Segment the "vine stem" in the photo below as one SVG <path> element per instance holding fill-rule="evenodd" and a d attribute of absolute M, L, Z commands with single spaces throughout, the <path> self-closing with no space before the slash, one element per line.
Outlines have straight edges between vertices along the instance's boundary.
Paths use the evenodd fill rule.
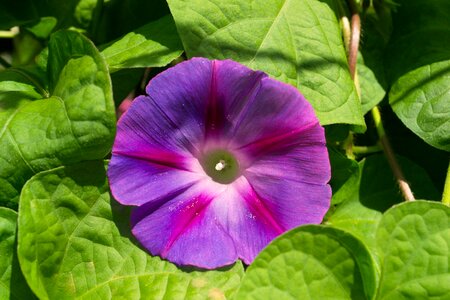
<path fill-rule="evenodd" d="M 19 74 L 31 82 L 36 88 L 41 95 L 45 98 L 49 98 L 50 96 L 49 92 L 45 90 L 45 88 L 36 80 L 25 72 L 19 69 L 15 68 L 10 68 L 9 70 L 12 72 L 14 72 Z"/>
<path fill-rule="evenodd" d="M 373 146 L 353 146 L 353 153 L 357 155 L 365 155 L 379 152 L 383 151 L 382 147 L 379 145 L 375 145 Z"/>
<path fill-rule="evenodd" d="M 356 72 L 357 58 L 359 45 L 360 35 L 360 30 L 361 26 L 359 14 L 357 13 L 353 13 L 351 19 L 351 33 L 349 53 L 349 67 L 351 76 L 354 81 L 356 77 Z"/>
<path fill-rule="evenodd" d="M 442 202 L 442 203 L 447 205 L 450 206 L 450 164 L 447 171 L 447 172 L 445 184 L 443 193 Z"/>
<path fill-rule="evenodd" d="M 389 141 L 387 137 L 382 123 L 381 116 L 379 109 L 376 105 L 372 110 L 371 110 L 375 125 L 383 150 L 390 166 L 392 170 L 403 197 L 407 201 L 411 201 L 416 200 L 414 196 L 409 185 L 404 177 L 403 172 L 396 158 Z"/>
<path fill-rule="evenodd" d="M 405 179 L 402 169 L 398 163 L 393 150 L 387 137 L 384 129 L 379 109 L 376 105 L 371 111 L 379 138 L 382 147 L 389 164 L 403 197 L 407 201 L 415 200 L 414 196 L 409 185 Z M 358 86 L 356 67 L 358 50 L 361 32 L 361 24 L 358 7 L 355 0 L 348 0 L 348 4 L 352 14 L 351 21 L 351 30 L 350 43 L 348 51 L 348 55 L 349 67 L 352 78 Z"/>
<path fill-rule="evenodd" d="M 0 38 L 14 38 L 19 32 L 19 28 L 17 27 L 13 27 L 12 29 L 8 31 L 0 30 Z"/>

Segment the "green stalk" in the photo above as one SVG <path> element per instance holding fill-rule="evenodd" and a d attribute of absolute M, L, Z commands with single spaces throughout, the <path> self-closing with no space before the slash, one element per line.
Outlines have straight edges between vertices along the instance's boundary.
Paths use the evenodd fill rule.
<path fill-rule="evenodd" d="M 18 32 L 18 27 L 15 27 L 10 30 L 6 31 L 4 30 L 0 30 L 0 38 L 13 38 L 17 35 L 19 31 Z"/>
<path fill-rule="evenodd" d="M 35 86 L 39 93 L 45 98 L 49 98 L 50 96 L 49 92 L 45 90 L 45 88 L 36 80 L 25 72 L 19 69 L 15 68 L 12 68 L 8 70 L 19 74 L 25 78 L 31 83 Z"/>
<path fill-rule="evenodd" d="M 375 146 L 353 146 L 353 153 L 357 155 L 365 155 L 379 152 L 383 151 L 382 147 L 378 145 L 373 145 Z"/>
<path fill-rule="evenodd" d="M 403 197 L 407 201 L 411 201 L 416 200 L 403 174 L 403 171 L 398 163 L 389 141 L 385 133 L 384 127 L 382 123 L 381 115 L 378 107 L 376 105 L 371 111 L 379 138 L 382 147 L 389 164 L 392 170 L 398 185 Z"/>
<path fill-rule="evenodd" d="M 450 165 L 449 165 L 446 177 L 446 179 L 443 193 L 442 202 L 442 203 L 447 205 L 450 206 Z"/>

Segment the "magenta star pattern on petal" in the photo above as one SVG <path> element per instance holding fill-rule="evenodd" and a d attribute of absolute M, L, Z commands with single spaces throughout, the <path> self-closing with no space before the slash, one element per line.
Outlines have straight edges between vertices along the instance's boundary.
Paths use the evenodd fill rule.
<path fill-rule="evenodd" d="M 222 61 L 194 58 L 166 70 L 151 80 L 146 89 L 147 95 L 137 97 L 119 122 L 108 173 L 112 194 L 122 204 L 135 206 L 131 219 L 133 235 L 152 253 L 180 265 L 188 265 L 211 269 L 231 264 L 239 258 L 249 265 L 258 253 L 273 239 L 287 230 L 305 224 L 320 223 L 330 204 L 331 190 L 329 184 L 330 168 L 323 130 L 311 106 L 295 88 L 270 78 L 263 72 L 255 71 L 230 60 Z"/>

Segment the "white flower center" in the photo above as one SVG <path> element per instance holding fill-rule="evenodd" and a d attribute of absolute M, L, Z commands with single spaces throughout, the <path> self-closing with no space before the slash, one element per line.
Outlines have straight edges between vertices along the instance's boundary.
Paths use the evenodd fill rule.
<path fill-rule="evenodd" d="M 224 160 L 220 160 L 215 166 L 215 170 L 220 171 L 224 169 L 226 165 L 226 162 Z"/>

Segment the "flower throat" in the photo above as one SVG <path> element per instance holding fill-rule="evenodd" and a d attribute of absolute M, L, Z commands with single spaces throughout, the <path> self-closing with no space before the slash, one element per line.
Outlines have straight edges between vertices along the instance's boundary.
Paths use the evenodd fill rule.
<path fill-rule="evenodd" d="M 237 160 L 233 154 L 225 150 L 220 149 L 207 152 L 203 156 L 200 160 L 202 166 L 207 175 L 208 175 L 215 181 L 219 183 L 226 184 L 233 182 L 240 175 L 239 164 Z"/>

